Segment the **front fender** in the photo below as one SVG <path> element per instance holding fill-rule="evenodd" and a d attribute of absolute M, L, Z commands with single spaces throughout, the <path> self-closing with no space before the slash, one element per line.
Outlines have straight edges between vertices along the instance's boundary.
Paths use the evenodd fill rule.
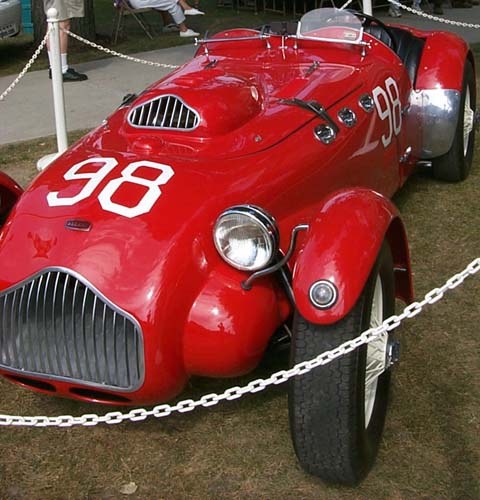
<path fill-rule="evenodd" d="M 295 263 L 293 273 L 293 290 L 297 309 L 304 318 L 313 323 L 322 324 L 329 324 L 340 320 L 351 310 L 358 298 L 367 280 L 383 241 L 386 237 L 392 251 L 395 269 L 396 296 L 408 302 L 413 298 L 409 254 L 405 231 L 397 210 L 390 200 L 375 192 L 367 189 L 355 188 L 332 194 L 322 205 L 317 216 L 310 225 L 305 238 L 304 244 Z M 313 306 L 309 298 L 309 291 L 312 284 L 322 279 L 331 281 L 338 289 L 338 299 L 331 308 L 322 310 Z"/>
<path fill-rule="evenodd" d="M 11 178 L 6 174 L 0 171 L 0 227 L 9 212 L 23 192 L 22 188 Z"/>

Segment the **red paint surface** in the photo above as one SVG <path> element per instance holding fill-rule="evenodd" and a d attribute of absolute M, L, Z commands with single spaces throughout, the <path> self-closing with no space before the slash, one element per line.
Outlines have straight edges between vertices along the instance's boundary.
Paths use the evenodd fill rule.
<path fill-rule="evenodd" d="M 311 224 L 308 233 L 300 236 L 297 250 L 289 265 L 294 272 L 293 287 L 300 312 L 311 321 L 326 323 L 338 320 L 350 310 L 364 284 L 385 234 L 394 246 L 394 260 L 409 267 L 408 248 L 396 210 L 388 200 L 403 182 L 406 170 L 398 162 L 410 140 L 405 129 L 384 148 L 380 138 L 387 133 L 388 121 L 361 109 L 357 100 L 392 76 L 398 84 L 402 106 L 406 104 L 412 86 L 397 56 L 373 38 L 364 58 L 359 47 L 302 41 L 295 50 L 291 39 L 281 49 L 279 37 L 270 39 L 271 49 L 261 40 L 235 43 L 209 43 L 209 59 L 200 47 L 197 57 L 141 94 L 132 107 L 161 94 L 176 94 L 201 115 L 199 128 L 191 132 L 135 129 L 125 121 L 129 108 L 120 108 L 101 126 L 77 143 L 41 174 L 21 197 L 0 234 L 0 261 L 12 263 L 0 268 L 0 291 L 48 267 L 66 268 L 79 273 L 111 301 L 137 319 L 143 331 L 145 352 L 145 384 L 137 391 L 126 395 L 132 404 L 163 401 L 177 395 L 191 375 L 236 376 L 255 368 L 271 336 L 292 311 L 275 277 L 262 278 L 248 293 L 239 285 L 249 274 L 231 269 L 218 255 L 212 242 L 212 229 L 218 215 L 233 204 L 257 204 L 276 218 L 280 229 L 282 251 L 287 251 L 291 230 L 298 224 Z M 149 212 L 131 219 L 103 210 L 97 196 L 131 162 L 147 160 L 168 165 L 175 171 Z M 78 195 L 86 180 L 64 180 L 64 174 L 81 160 L 112 156 L 119 163 L 87 198 L 71 206 L 48 206 L 46 194 L 58 191 L 61 197 Z M 341 124 L 336 142 L 327 146 L 315 139 L 312 129 L 324 121 L 310 112 L 280 103 L 280 97 L 320 101 L 336 122 L 339 109 L 348 106 L 357 114 L 358 124 L 350 129 Z M 456 80 L 434 68 L 434 58 L 448 49 L 439 43 L 446 35 L 429 34 L 429 50 L 421 62 L 428 68 L 419 75 L 418 82 L 425 87 L 439 81 L 456 86 Z M 314 310 L 308 300 L 308 288 L 317 279 L 332 279 L 341 294 L 338 302 L 328 313 Z M 129 184 L 116 191 L 113 201 L 126 207 L 135 206 L 145 194 L 145 187 Z M 65 221 L 72 219 L 90 221 L 93 227 L 87 232 L 65 230 Z M 454 73 L 465 52 L 459 40 L 448 40 L 457 57 L 452 57 Z M 411 283 L 407 275 L 398 292 L 404 299 L 411 299 Z M 52 382 L 57 394 L 70 396 L 71 383 Z M 19 195 L 8 179 L 0 175 L 0 185 Z M 245 36 L 253 32 L 239 29 L 221 36 Z M 156 177 L 148 168 L 140 173 L 146 179 Z M 212 69 L 204 68 L 213 58 L 218 61 Z M 307 76 L 313 62 L 320 66 Z"/>

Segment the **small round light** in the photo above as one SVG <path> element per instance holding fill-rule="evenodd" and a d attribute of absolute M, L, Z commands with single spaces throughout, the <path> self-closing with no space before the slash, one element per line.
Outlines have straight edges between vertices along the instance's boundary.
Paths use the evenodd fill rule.
<path fill-rule="evenodd" d="M 370 113 L 373 111 L 374 107 L 374 102 L 372 97 L 368 94 L 362 94 L 359 99 L 359 104 L 365 112 Z"/>
<path fill-rule="evenodd" d="M 323 143 L 325 144 L 329 144 L 333 142 L 334 141 L 336 137 L 336 133 L 331 126 L 322 124 L 316 127 L 315 126 L 314 133 L 315 137 Z"/>
<path fill-rule="evenodd" d="M 337 289 L 334 284 L 329 281 L 325 280 L 321 280 L 312 284 L 309 294 L 310 300 L 315 307 L 322 309 L 330 308 L 336 303 L 338 295 Z"/>
<path fill-rule="evenodd" d="M 255 271 L 262 269 L 268 265 L 277 253 L 279 239 L 277 226 L 274 219 L 259 207 L 248 205 L 231 207 L 220 215 L 214 227 L 213 236 L 215 246 L 220 255 L 227 263 L 240 270 Z"/>
<path fill-rule="evenodd" d="M 355 114 L 354 111 L 349 108 L 346 108 L 346 107 L 341 109 L 338 113 L 338 117 L 339 119 L 346 127 L 351 128 L 357 123 L 357 119 Z"/>

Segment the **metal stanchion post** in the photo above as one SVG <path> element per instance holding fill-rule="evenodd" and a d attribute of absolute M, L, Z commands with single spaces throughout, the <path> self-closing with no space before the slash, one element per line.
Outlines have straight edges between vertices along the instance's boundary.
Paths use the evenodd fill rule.
<path fill-rule="evenodd" d="M 60 35 L 58 13 L 55 8 L 50 8 L 47 13 L 47 21 L 51 27 L 51 31 L 49 39 L 49 43 L 51 56 L 51 64 L 52 84 L 56 129 L 58 152 L 63 153 L 68 147 L 66 127 L 66 120 L 62 69 L 61 64 Z"/>
<path fill-rule="evenodd" d="M 373 14 L 372 1 L 373 0 L 363 0 L 363 12 L 368 15 L 372 15 Z"/>
<path fill-rule="evenodd" d="M 37 161 L 37 170 L 42 170 L 45 168 L 62 153 L 68 148 L 65 107 L 63 83 L 63 77 L 61 63 L 60 36 L 58 13 L 55 8 L 50 8 L 47 12 L 47 22 L 51 29 L 49 39 L 49 44 L 52 84 L 53 99 L 58 153 L 50 154 Z"/>

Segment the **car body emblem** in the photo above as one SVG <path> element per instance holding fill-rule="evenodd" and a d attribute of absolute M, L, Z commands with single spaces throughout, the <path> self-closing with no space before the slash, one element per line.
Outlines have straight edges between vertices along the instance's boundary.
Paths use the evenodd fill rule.
<path fill-rule="evenodd" d="M 78 231 L 82 231 L 87 232 L 91 230 L 92 226 L 91 222 L 84 220 L 72 219 L 74 220 L 68 220 L 65 224 L 65 228 L 72 230 Z"/>

